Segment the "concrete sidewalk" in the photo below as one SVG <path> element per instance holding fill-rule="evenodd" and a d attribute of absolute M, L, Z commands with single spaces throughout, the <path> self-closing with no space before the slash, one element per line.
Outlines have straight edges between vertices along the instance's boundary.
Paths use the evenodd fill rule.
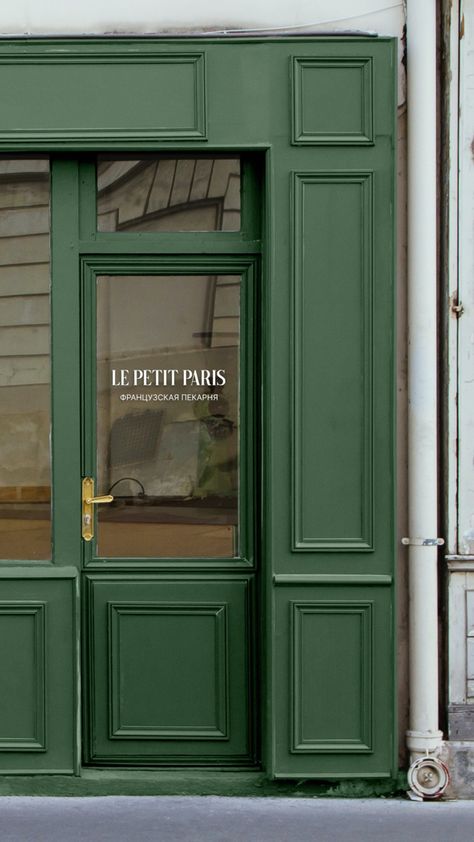
<path fill-rule="evenodd" d="M 132 842 L 252 842 L 379 842 L 419 842 L 423 836 L 433 842 L 474 842 L 474 801 L 421 803 L 395 799 L 333 799 L 186 797 L 111 797 L 90 798 L 0 797 L 0 842 Z"/>

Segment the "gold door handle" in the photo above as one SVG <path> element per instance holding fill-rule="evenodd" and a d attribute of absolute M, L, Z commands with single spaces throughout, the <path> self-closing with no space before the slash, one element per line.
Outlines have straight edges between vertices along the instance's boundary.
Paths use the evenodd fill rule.
<path fill-rule="evenodd" d="M 94 496 L 94 479 L 90 477 L 85 477 L 82 482 L 82 536 L 85 541 L 91 541 L 94 536 L 94 525 L 93 506 L 97 504 L 110 503 L 115 498 L 111 495 Z"/>
<path fill-rule="evenodd" d="M 113 501 L 114 497 L 111 495 L 104 495 L 102 496 L 90 497 L 85 500 L 86 505 L 96 504 L 109 503 Z"/>

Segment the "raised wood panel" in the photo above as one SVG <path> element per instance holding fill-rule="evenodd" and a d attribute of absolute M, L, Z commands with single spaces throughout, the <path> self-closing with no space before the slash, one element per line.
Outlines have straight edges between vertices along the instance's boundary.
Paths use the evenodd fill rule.
<path fill-rule="evenodd" d="M 228 604 L 158 603 L 136 602 L 132 604 L 108 604 L 109 649 L 111 682 L 109 731 L 111 739 L 119 737 L 133 737 L 143 739 L 228 739 L 228 709 L 229 705 L 228 644 L 227 624 Z"/>
<path fill-rule="evenodd" d="M 38 774 L 50 772 L 69 774 L 74 772 L 77 741 L 75 714 L 77 703 L 75 691 L 77 675 L 76 644 L 76 571 L 69 568 L 57 568 L 50 565 L 40 564 L 22 568 L 0 567 L 0 673 L 1 679 L 0 708 L 0 771 L 6 774 Z"/>
<path fill-rule="evenodd" d="M 170 52 L 145 42 L 121 48 L 119 41 L 105 49 L 88 49 L 72 43 L 67 50 L 53 43 L 46 52 L 28 44 L 26 50 L 19 46 L 0 55 L 0 69 L 2 125 L 0 144 L 7 148 L 15 138 L 30 148 L 66 144 L 71 136 L 77 137 L 82 148 L 100 148 L 101 142 L 118 147 L 125 141 L 136 141 L 138 147 L 145 140 L 202 140 L 206 138 L 204 52 Z M 35 99 L 26 110 L 23 103 L 31 84 L 31 64 L 35 65 Z M 64 101 L 70 110 L 68 128 L 64 127 Z"/>
<path fill-rule="evenodd" d="M 369 752 L 372 747 L 372 698 L 373 690 L 372 669 L 373 653 L 372 602 L 360 603 L 348 600 L 338 603 L 316 602 L 292 602 L 292 673 L 293 729 L 292 752 Z"/>
<path fill-rule="evenodd" d="M 252 693 L 250 642 L 251 577 L 195 575 L 110 575 L 91 574 L 86 580 L 90 621 L 89 632 L 89 687 L 91 722 L 86 722 L 90 759 L 114 764 L 124 762 L 182 763 L 203 762 L 213 765 L 225 762 L 247 765 L 253 761 L 253 731 L 250 704 Z"/>
<path fill-rule="evenodd" d="M 365 145 L 373 143 L 373 103 L 372 58 L 338 57 L 293 57 L 293 144 L 326 145 Z"/>
<path fill-rule="evenodd" d="M 278 777 L 320 778 L 325 779 L 351 777 L 383 777 L 392 775 L 395 761 L 394 722 L 394 671 L 391 661 L 393 599 L 391 581 L 368 581 L 365 576 L 349 578 L 335 576 L 310 583 L 299 580 L 279 582 L 275 590 L 276 621 L 279 632 L 276 648 L 276 687 L 273 699 L 275 720 L 279 727 L 279 738 L 275 747 L 275 760 Z"/>
<path fill-rule="evenodd" d="M 46 624 L 46 602 L 25 602 L 13 600 L 0 602 L 0 670 L 2 689 L 0 696 L 0 752 L 11 751 L 46 751 L 46 642 L 45 638 Z"/>
<path fill-rule="evenodd" d="M 373 285 L 372 272 L 372 173 L 337 172 L 333 173 L 294 173 L 294 312 L 293 350 L 294 398 L 293 423 L 293 547 L 294 551 L 371 550 L 373 546 L 373 463 L 372 420 L 373 365 L 372 342 Z"/>

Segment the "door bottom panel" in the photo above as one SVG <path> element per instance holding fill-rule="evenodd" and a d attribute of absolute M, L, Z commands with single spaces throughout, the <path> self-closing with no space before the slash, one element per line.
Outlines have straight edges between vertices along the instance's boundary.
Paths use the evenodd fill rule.
<path fill-rule="evenodd" d="M 149 765 L 251 765 L 255 762 L 252 714 L 252 659 L 250 655 L 252 586 L 252 576 L 217 578 L 196 577 L 170 580 L 163 577 L 130 575 L 102 577 L 98 574 L 86 577 L 89 622 L 87 723 L 86 727 L 87 743 L 86 762 L 94 764 Z"/>

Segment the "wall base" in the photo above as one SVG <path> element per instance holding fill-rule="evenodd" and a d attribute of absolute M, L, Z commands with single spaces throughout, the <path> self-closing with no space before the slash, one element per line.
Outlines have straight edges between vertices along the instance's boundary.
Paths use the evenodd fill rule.
<path fill-rule="evenodd" d="M 448 767 L 450 775 L 450 783 L 444 795 L 444 799 L 474 799 L 474 741 L 447 741 L 443 745 L 438 755 Z"/>
<path fill-rule="evenodd" d="M 378 797 L 393 797 L 401 795 L 406 791 L 406 775 L 401 771 L 395 779 L 386 779 L 327 781 L 269 780 L 264 772 L 229 772 L 222 770 L 182 770 L 94 769 L 82 769 L 80 776 L 50 775 L 0 775 L 0 796 L 51 796 L 68 797 L 120 795 L 216 795 L 220 796 L 319 797 L 359 798 Z"/>

